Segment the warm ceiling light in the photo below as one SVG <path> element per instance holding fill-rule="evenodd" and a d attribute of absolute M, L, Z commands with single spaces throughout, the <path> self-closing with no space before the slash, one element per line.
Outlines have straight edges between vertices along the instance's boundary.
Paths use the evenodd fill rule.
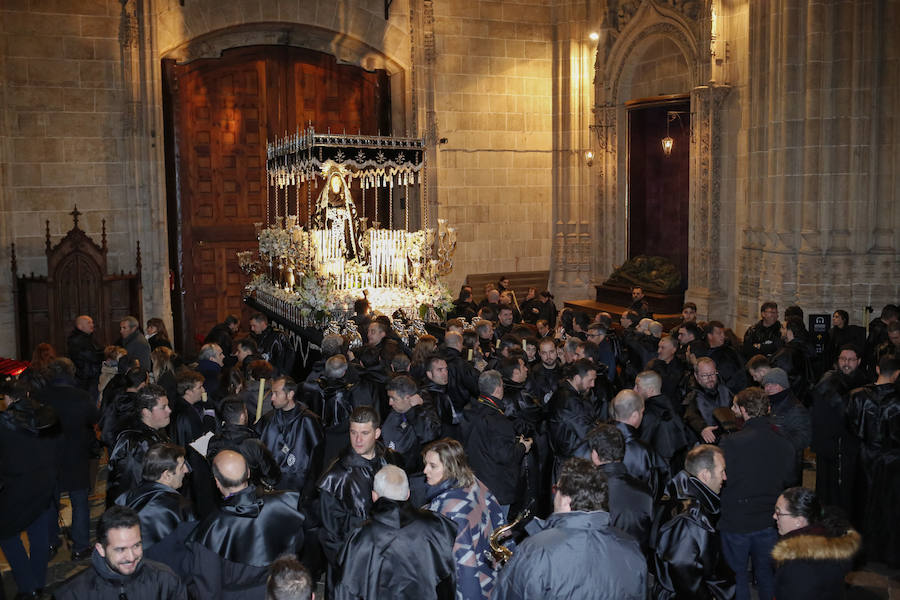
<path fill-rule="evenodd" d="M 599 39 L 599 33 L 595 32 L 591 32 L 589 35 L 589 39 L 594 42 L 597 42 Z"/>

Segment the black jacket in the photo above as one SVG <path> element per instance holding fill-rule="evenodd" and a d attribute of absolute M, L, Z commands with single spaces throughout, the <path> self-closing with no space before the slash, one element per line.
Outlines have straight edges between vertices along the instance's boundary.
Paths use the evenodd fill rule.
<path fill-rule="evenodd" d="M 138 360 L 142 369 L 149 371 L 151 368 L 150 346 L 140 328 L 136 330 L 121 340 L 121 346 L 126 349 L 129 360 Z"/>
<path fill-rule="evenodd" d="M 386 417 L 381 427 L 381 441 L 390 449 L 396 452 L 401 456 L 404 470 L 411 473 L 421 471 L 423 467 L 420 453 L 423 446 L 439 437 L 441 432 L 441 424 L 429 400 L 424 400 L 423 404 L 411 407 L 406 413 L 401 413 L 391 410 Z"/>
<path fill-rule="evenodd" d="M 79 387 L 86 390 L 92 385 L 96 388 L 101 370 L 101 366 L 104 359 L 103 347 L 94 340 L 93 335 L 74 328 L 67 338 L 67 354 L 74 364 Z"/>
<path fill-rule="evenodd" d="M 715 361 L 719 376 L 719 381 L 725 384 L 733 394 L 737 394 L 747 386 L 748 379 L 744 361 L 740 354 L 727 342 L 721 346 L 710 348 L 705 355 Z"/>
<path fill-rule="evenodd" d="M 54 380 L 37 394 L 39 401 L 53 408 L 60 420 L 62 437 L 59 446 L 58 470 L 60 491 L 88 490 L 91 486 L 89 464 L 98 448 L 94 427 L 98 420 L 99 413 L 94 402 L 85 390 L 75 387 L 75 380 Z"/>
<path fill-rule="evenodd" d="M 200 522 L 188 539 L 188 545 L 192 552 L 191 586 L 200 598 L 243 598 L 260 596 L 265 584 L 268 566 L 283 553 L 300 554 L 304 538 L 304 515 L 298 510 L 299 494 L 295 492 L 278 492 L 263 494 L 251 485 L 224 499 L 220 509 Z"/>
<path fill-rule="evenodd" d="M 782 392 L 770 397 L 771 408 L 769 418 L 776 431 L 788 439 L 794 447 L 796 456 L 795 461 L 799 466 L 804 449 L 809 446 L 812 436 L 810 416 L 808 410 L 797 399 L 790 390 L 783 390 Z M 798 476 L 803 475 L 798 469 Z"/>
<path fill-rule="evenodd" d="M 357 367 L 358 379 L 350 389 L 352 406 L 369 405 L 376 410 L 382 420 L 391 411 L 385 387 L 389 377 L 385 367 L 380 362 L 373 366 L 361 366 Z M 349 377 L 344 380 L 349 382 Z"/>
<path fill-rule="evenodd" d="M 683 414 L 682 401 L 686 392 L 686 374 L 688 371 L 687 366 L 676 356 L 668 363 L 658 358 L 651 360 L 647 365 L 647 369 L 655 371 L 659 374 L 662 380 L 662 394 L 673 400 L 673 407 L 681 414 Z"/>
<path fill-rule="evenodd" d="M 261 483 L 268 487 L 274 487 L 281 478 L 281 471 L 271 451 L 260 441 L 258 432 L 250 426 L 234 424 L 224 424 L 219 434 L 210 439 L 207 448 L 207 459 L 211 463 L 216 454 L 223 450 L 232 450 L 241 454 L 247 462 L 250 472 L 251 481 L 257 484 Z"/>
<path fill-rule="evenodd" d="M 845 597 L 846 585 L 844 578 L 851 568 L 853 558 L 860 548 L 861 542 L 860 534 L 850 528 L 842 534 L 836 535 L 827 533 L 822 527 L 811 526 L 796 530 L 782 537 L 776 544 L 772 552 L 776 567 L 775 580 L 776 599 L 805 600 L 841 600 Z"/>
<path fill-rule="evenodd" d="M 419 388 L 418 393 L 432 408 L 441 425 L 441 437 L 459 437 L 458 429 L 462 419 L 464 408 L 466 404 L 458 405 L 452 398 L 449 391 L 449 386 L 436 383 L 426 378 L 423 386 Z"/>
<path fill-rule="evenodd" d="M 529 391 L 526 382 L 516 382 L 503 378 L 504 396 L 501 403 L 504 414 L 513 421 L 517 432 L 527 437 L 533 437 L 542 429 L 545 418 L 545 410 L 542 402 Z"/>
<path fill-rule="evenodd" d="M 375 473 L 387 464 L 397 464 L 400 460 L 399 455 L 377 443 L 375 455 L 371 460 L 356 454 L 349 445 L 333 462 L 322 477 L 318 485 L 319 493 L 319 518 L 322 524 L 319 534 L 321 544 L 327 558 L 332 565 L 337 564 L 337 557 L 347 537 L 360 526 L 368 516 L 372 505 L 371 495 Z"/>
<path fill-rule="evenodd" d="M 770 360 L 773 367 L 783 369 L 788 375 L 791 390 L 800 400 L 804 400 L 814 380 L 814 376 L 806 345 L 803 341 L 796 339 L 785 344 Z"/>
<path fill-rule="evenodd" d="M 169 428 L 169 437 L 173 443 L 184 447 L 208 432 L 214 430 L 215 423 L 213 419 L 202 414 L 202 405 L 199 401 L 195 406 L 190 404 L 182 398 L 176 398 L 173 405 Z"/>
<path fill-rule="evenodd" d="M 673 459 L 693 441 L 689 439 L 683 422 L 669 398 L 664 395 L 657 395 L 646 399 L 643 418 L 640 428 L 640 437 L 656 451 L 671 468 Z"/>
<path fill-rule="evenodd" d="M 715 426 L 719 424 L 712 414 L 716 408 L 731 408 L 733 393 L 724 385 L 718 382 L 716 387 L 711 390 L 699 385 L 693 387 L 685 398 L 686 406 L 684 417 L 684 421 L 694 432 L 699 438 L 701 431 L 708 426 Z"/>
<path fill-rule="evenodd" d="M 755 324 L 748 328 L 743 338 L 742 350 L 745 361 L 758 353 L 770 358 L 783 346 L 783 342 L 781 330 L 781 323 L 776 320 L 772 326 L 764 326 L 763 321 L 761 320 Z"/>
<path fill-rule="evenodd" d="M 139 486 L 142 482 L 142 465 L 144 457 L 151 446 L 157 443 L 167 442 L 168 438 L 163 430 L 154 430 L 139 420 L 118 435 L 116 442 L 109 454 L 106 505 L 111 506 L 117 497 L 126 492 Z"/>
<path fill-rule="evenodd" d="M 557 365 L 555 369 L 549 369 L 544 366 L 542 362 L 538 362 L 534 367 L 529 369 L 529 373 L 528 386 L 530 390 L 543 404 L 547 404 L 557 389 L 559 384 L 561 368 Z"/>
<path fill-rule="evenodd" d="M 214 343 L 218 345 L 222 350 L 225 356 L 228 357 L 232 355 L 232 347 L 233 337 L 229 326 L 224 322 L 216 325 L 212 328 L 203 341 L 203 344 Z"/>
<path fill-rule="evenodd" d="M 637 429 L 623 422 L 614 422 L 615 427 L 622 433 L 625 441 L 625 453 L 623 464 L 628 474 L 645 484 L 648 488 L 653 499 L 657 499 L 662 495 L 663 489 L 671 477 L 668 463 L 646 442 L 640 439 Z"/>
<path fill-rule="evenodd" d="M 314 382 L 308 382 L 304 387 L 304 401 L 311 411 L 319 417 L 325 434 L 324 464 L 328 464 L 347 446 L 349 439 L 349 420 L 351 412 L 358 406 L 353 402 L 362 402 L 360 397 L 353 397 L 352 390 L 352 385 L 346 378 L 340 379 L 333 379 L 323 376 Z"/>
<path fill-rule="evenodd" d="M 838 457 L 842 449 L 842 441 L 849 438 L 849 432 L 846 425 L 846 407 L 851 390 L 869 383 L 863 370 L 859 368 L 846 377 L 840 370 L 835 369 L 826 373 L 811 392 L 812 402 L 811 420 L 813 429 L 811 443 L 812 449 L 816 454 L 831 458 Z"/>
<path fill-rule="evenodd" d="M 54 501 L 54 492 L 57 482 L 58 445 L 60 441 L 58 419 L 53 409 L 26 398 L 10 404 L 6 411 L 0 412 L 0 516 L 0 538 L 15 536 L 26 529 L 41 513 L 49 508 Z"/>
<path fill-rule="evenodd" d="M 733 571 L 728 567 L 722 554 L 717 524 L 720 514 L 720 497 L 687 471 L 681 471 L 669 482 L 662 504 L 658 507 L 650 542 L 655 548 L 652 568 L 656 576 L 656 583 L 653 597 L 663 600 L 681 599 L 722 600 L 734 598 L 735 586 Z"/>
<path fill-rule="evenodd" d="M 740 430 L 722 438 L 720 446 L 725 456 L 728 478 L 721 493 L 721 506 L 722 516 L 719 522 L 719 530 L 734 533 L 749 533 L 768 529 L 773 526 L 772 512 L 775 503 L 782 491 L 797 481 L 795 456 L 792 444 L 783 436 L 775 432 L 766 416 L 750 418 Z"/>
<path fill-rule="evenodd" d="M 599 417 L 590 401 L 583 395 L 575 390 L 567 380 L 563 380 L 547 406 L 550 443 L 555 455 L 557 465 L 574 456 L 586 457 L 590 455 L 586 448 L 586 435 Z"/>
<path fill-rule="evenodd" d="M 631 476 L 622 462 L 616 462 L 603 465 L 599 467 L 607 477 L 609 509 L 611 524 L 630 535 L 639 542 L 642 552 L 646 555 L 649 551 L 649 538 L 654 515 L 653 509 L 654 505 L 649 487 L 643 482 Z"/>
<path fill-rule="evenodd" d="M 408 502 L 400 502 L 380 497 L 372 506 L 370 519 L 350 536 L 340 555 L 339 562 L 341 567 L 335 594 L 336 600 L 360 600 L 364 599 L 393 600 L 451 600 L 456 597 L 456 564 L 452 553 L 458 527 L 451 519 L 429 511 L 415 508 Z"/>
<path fill-rule="evenodd" d="M 121 600 L 125 597 L 129 600 L 187 600 L 188 596 L 184 585 L 176 574 L 169 567 L 145 558 L 141 560 L 133 574 L 129 576 L 122 575 L 110 568 L 105 559 L 94 549 L 91 561 L 91 567 L 79 573 L 54 592 L 55 600 Z"/>
<path fill-rule="evenodd" d="M 513 422 L 504 415 L 499 399 L 481 395 L 478 400 L 466 408 L 462 425 L 462 440 L 470 464 L 475 474 L 494 494 L 500 504 L 507 505 L 516 500 L 520 485 L 520 467 L 526 452 L 525 446 L 518 442 Z"/>
<path fill-rule="evenodd" d="M 273 328 L 271 324 L 259 335 L 255 334 L 251 334 L 257 343 L 260 352 L 263 358 L 269 362 L 275 369 L 277 375 L 292 375 L 296 357 L 294 349 L 290 342 L 284 333 Z"/>
<path fill-rule="evenodd" d="M 644 600 L 647 590 L 647 564 L 635 539 L 611 525 L 609 513 L 601 511 L 588 512 L 574 511 L 552 514 L 546 521 L 534 520 L 526 528 L 530 535 L 518 547 L 507 565 L 501 570 L 491 596 L 491 600 Z"/>
<path fill-rule="evenodd" d="M 480 374 L 471 363 L 465 360 L 460 352 L 453 348 L 443 348 L 442 355 L 447 363 L 448 371 L 448 377 L 447 392 L 456 410 L 460 412 L 479 395 L 478 384 L 478 378 Z"/>
<path fill-rule="evenodd" d="M 324 432 L 319 418 L 300 403 L 295 403 L 294 408 L 288 411 L 275 409 L 264 415 L 256 425 L 260 435 L 260 440 L 269 450 L 277 462 L 281 475 L 277 485 L 278 489 L 298 491 L 305 498 L 312 493 L 322 469 L 324 450 Z"/>

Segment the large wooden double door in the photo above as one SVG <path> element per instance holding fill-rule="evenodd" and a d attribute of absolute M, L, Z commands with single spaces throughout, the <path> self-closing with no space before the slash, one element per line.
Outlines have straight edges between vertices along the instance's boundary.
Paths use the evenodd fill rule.
<path fill-rule="evenodd" d="M 344 131 L 371 135 L 390 131 L 390 104 L 388 78 L 384 71 L 369 72 L 354 66 L 338 64 L 333 56 L 304 49 L 280 46 L 263 46 L 228 50 L 218 59 L 202 59 L 181 66 L 172 61 L 164 61 L 169 229 L 175 335 L 184 352 L 192 352 L 211 327 L 231 313 L 242 317 L 242 326 L 246 328 L 248 314 L 242 302 L 241 290 L 247 281 L 238 268 L 236 252 L 258 248 L 254 225 L 274 214 L 275 194 L 266 192 L 266 141 L 312 124 L 319 131 Z M 305 219 L 307 190 L 303 187 L 282 192 L 278 200 L 282 215 L 285 201 Z M 316 187 L 308 191 L 315 199 Z"/>

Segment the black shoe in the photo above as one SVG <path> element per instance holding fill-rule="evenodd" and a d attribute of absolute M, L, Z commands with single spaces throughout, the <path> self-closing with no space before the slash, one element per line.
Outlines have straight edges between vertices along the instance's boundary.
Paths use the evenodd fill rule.
<path fill-rule="evenodd" d="M 91 557 L 92 553 L 92 548 L 89 547 L 85 549 L 80 551 L 75 551 L 71 552 L 71 561 L 79 561 L 84 560 Z"/>

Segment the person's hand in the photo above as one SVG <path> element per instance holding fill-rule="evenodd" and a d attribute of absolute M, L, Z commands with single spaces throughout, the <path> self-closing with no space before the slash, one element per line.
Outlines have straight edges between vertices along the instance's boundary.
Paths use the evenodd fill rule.
<path fill-rule="evenodd" d="M 418 393 L 415 394 L 409 397 L 411 407 L 412 406 L 416 406 L 421 405 L 425 402 L 424 401 Z"/>
<path fill-rule="evenodd" d="M 690 348 L 689 346 L 686 350 L 686 357 L 692 366 L 696 366 L 697 362 L 697 358 L 696 355 L 691 352 Z"/>
<path fill-rule="evenodd" d="M 526 453 L 530 452 L 533 442 L 532 438 L 528 438 L 520 437 L 519 441 L 523 445 L 524 445 L 526 449 Z"/>
<path fill-rule="evenodd" d="M 704 428 L 701 432 L 701 437 L 705 442 L 710 443 L 715 443 L 716 439 L 714 431 L 717 429 L 717 426 L 709 426 Z"/>

